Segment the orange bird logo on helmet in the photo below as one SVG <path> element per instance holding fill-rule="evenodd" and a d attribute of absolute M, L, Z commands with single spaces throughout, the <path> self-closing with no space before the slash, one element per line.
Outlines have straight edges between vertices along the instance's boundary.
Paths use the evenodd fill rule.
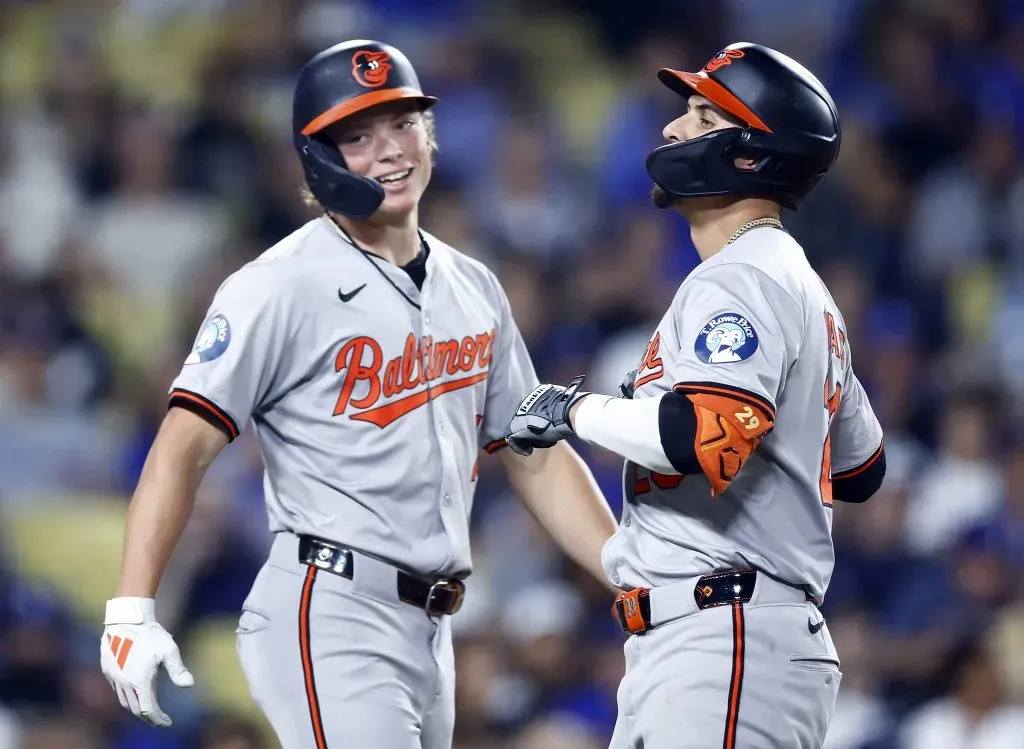
<path fill-rule="evenodd" d="M 746 55 L 743 50 L 731 49 L 717 53 L 705 66 L 704 71 L 710 73 L 724 66 L 731 64 L 732 60 L 742 58 Z"/>
<path fill-rule="evenodd" d="M 387 83 L 388 73 L 392 66 L 389 60 L 389 53 L 382 51 L 359 50 L 353 56 L 352 60 L 353 66 L 352 71 L 354 79 L 361 85 L 368 88 L 377 88 Z"/>

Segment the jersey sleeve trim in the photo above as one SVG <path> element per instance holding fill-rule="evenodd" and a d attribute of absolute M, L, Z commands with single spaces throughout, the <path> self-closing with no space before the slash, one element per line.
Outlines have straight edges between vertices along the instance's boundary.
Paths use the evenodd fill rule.
<path fill-rule="evenodd" d="M 747 390 L 733 386 L 714 382 L 707 382 L 697 381 L 677 383 L 673 388 L 674 391 L 686 394 L 700 394 L 721 395 L 733 398 L 748 405 L 755 406 L 765 411 L 774 422 L 776 415 L 776 409 L 773 403 L 765 397 Z"/>
<path fill-rule="evenodd" d="M 492 441 L 483 446 L 483 450 L 488 453 L 493 453 L 507 446 L 506 439 L 503 437 Z"/>
<path fill-rule="evenodd" d="M 838 475 L 832 477 L 832 496 L 835 501 L 859 503 L 869 500 L 881 487 L 886 473 L 886 461 L 885 452 L 882 448 L 877 454 L 863 469 L 852 474 L 848 473 L 844 476 Z"/>
<path fill-rule="evenodd" d="M 884 451 L 884 441 L 879 446 L 869 458 L 859 465 L 852 468 L 837 472 L 832 474 L 832 479 L 845 479 L 854 477 L 868 470 L 880 457 Z"/>
<path fill-rule="evenodd" d="M 227 435 L 229 442 L 239 437 L 239 430 L 235 422 L 230 415 L 210 400 L 199 394 L 184 389 L 176 388 L 171 393 L 169 401 L 169 407 L 179 407 L 196 414 L 212 425 L 220 429 Z"/>

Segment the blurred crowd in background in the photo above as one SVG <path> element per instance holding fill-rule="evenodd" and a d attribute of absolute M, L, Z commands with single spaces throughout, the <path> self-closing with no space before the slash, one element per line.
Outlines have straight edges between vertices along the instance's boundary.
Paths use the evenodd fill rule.
<path fill-rule="evenodd" d="M 437 96 L 438 163 L 420 215 L 424 228 L 498 272 L 543 381 L 562 382 L 586 371 L 588 388 L 610 393 L 634 366 L 675 289 L 697 262 L 684 220 L 651 206 L 644 159 L 683 104 L 654 77 L 659 66 L 696 70 L 722 45 L 744 39 L 778 47 L 818 73 L 837 99 L 844 127 L 841 161 L 802 210 L 783 218 L 829 286 L 846 318 L 856 368 L 885 430 L 889 468 L 883 488 L 868 504 L 835 508 L 836 571 L 824 607 L 846 673 L 826 749 L 1007 749 L 1024 747 L 1024 152 L 1024 2 L 999 0 L 610 0 L 0 0 L 0 696 L 0 749 L 254 749 L 275 746 L 243 688 L 232 645 L 236 615 L 268 547 L 259 452 L 249 430 L 218 458 L 200 492 L 196 513 L 162 589 L 158 612 L 199 681 L 192 690 L 160 690 L 173 729 L 148 729 L 123 711 L 97 668 L 103 601 L 113 593 L 125 507 L 166 404 L 166 395 L 221 279 L 314 216 L 300 198 L 301 171 L 291 143 L 290 103 L 296 71 L 311 54 L 341 40 L 368 36 L 396 45 L 414 62 L 426 92 Z M 509 493 L 498 460 L 483 460 L 474 513 L 474 564 L 465 609 L 455 617 L 458 671 L 456 749 L 601 749 L 611 736 L 624 639 L 609 615 L 609 595 L 556 552 Z M 584 450 L 616 514 L 621 507 L 618 458 Z"/>

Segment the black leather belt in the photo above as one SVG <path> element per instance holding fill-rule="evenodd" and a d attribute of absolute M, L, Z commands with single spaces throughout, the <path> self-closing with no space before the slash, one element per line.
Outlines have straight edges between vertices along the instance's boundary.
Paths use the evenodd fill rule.
<path fill-rule="evenodd" d="M 397 593 L 399 600 L 424 609 L 429 615 L 436 616 L 450 615 L 459 612 L 466 592 L 464 585 L 460 580 L 441 578 L 431 580 L 397 569 Z M 355 564 L 353 552 L 341 546 L 308 536 L 299 536 L 299 562 L 324 570 L 352 580 Z"/>
<path fill-rule="evenodd" d="M 738 602 L 745 603 L 751 600 L 754 590 L 758 572 L 754 570 L 742 570 L 701 577 L 694 588 L 694 599 L 699 610 Z M 638 634 L 651 630 L 649 591 L 643 587 L 620 593 L 613 604 L 612 612 L 624 632 Z"/>
<path fill-rule="evenodd" d="M 738 602 L 745 603 L 751 600 L 754 590 L 758 574 L 756 570 L 746 570 L 717 574 L 700 578 L 694 590 L 695 601 L 699 609 L 704 609 Z"/>

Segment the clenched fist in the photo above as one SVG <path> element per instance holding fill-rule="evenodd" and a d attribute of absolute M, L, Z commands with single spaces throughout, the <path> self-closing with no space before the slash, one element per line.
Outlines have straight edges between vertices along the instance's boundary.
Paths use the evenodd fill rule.
<path fill-rule="evenodd" d="M 574 433 L 569 417 L 570 410 L 574 404 L 590 393 L 580 392 L 579 388 L 585 379 L 583 374 L 573 379 L 567 387 L 549 384 L 540 385 L 524 398 L 511 420 L 507 429 L 506 440 L 510 448 L 520 455 L 529 456 L 535 448 L 547 448 L 570 436 Z"/>

